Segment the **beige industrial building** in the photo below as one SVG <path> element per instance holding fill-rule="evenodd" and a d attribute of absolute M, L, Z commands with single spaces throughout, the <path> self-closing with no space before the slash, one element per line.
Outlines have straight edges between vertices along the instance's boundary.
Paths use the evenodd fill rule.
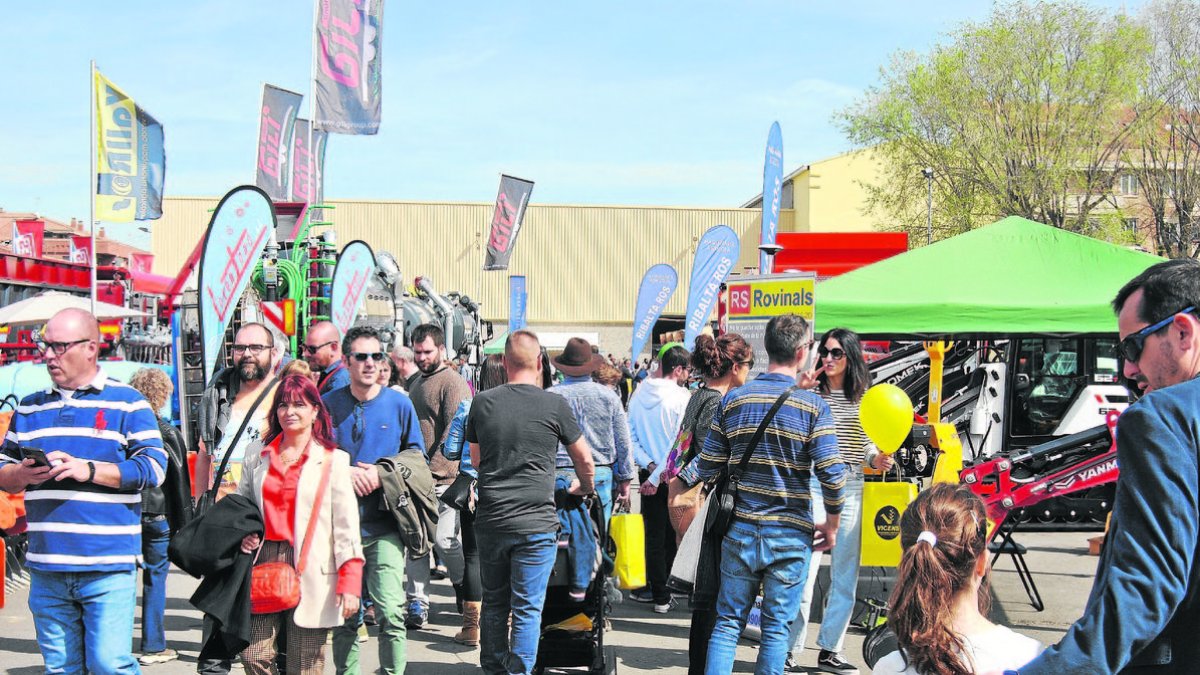
<path fill-rule="evenodd" d="M 527 318 L 532 329 L 558 332 L 585 331 L 598 333 L 602 350 L 624 354 L 628 349 L 636 294 L 644 271 L 656 263 L 670 263 L 679 274 L 679 286 L 665 313 L 683 314 L 696 245 L 707 228 L 726 223 L 742 237 L 739 271 L 757 266 L 761 208 L 696 208 L 653 206 L 529 205 L 508 271 L 482 272 L 485 239 L 494 207 L 492 203 L 365 201 L 328 201 L 327 218 L 336 232 L 339 245 L 361 238 L 378 251 L 392 252 L 406 277 L 427 276 L 441 292 L 458 291 L 480 302 L 484 317 L 495 322 L 499 333 L 507 319 L 507 275 L 526 274 L 529 299 Z M 816 162 L 788 176 L 779 231 L 785 232 L 870 230 L 845 166 L 861 171 L 875 168 L 867 159 L 852 163 L 853 154 L 831 158 L 828 173 Z M 220 197 L 165 199 L 163 218 L 153 224 L 154 272 L 174 276 L 202 234 Z"/>

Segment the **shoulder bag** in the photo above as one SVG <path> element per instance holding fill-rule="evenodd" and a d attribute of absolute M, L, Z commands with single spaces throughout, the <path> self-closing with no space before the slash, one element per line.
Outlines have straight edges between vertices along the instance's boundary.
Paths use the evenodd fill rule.
<path fill-rule="evenodd" d="M 254 415 L 268 393 L 272 390 L 277 378 L 273 378 L 260 393 L 244 417 L 241 424 L 235 433 L 227 449 L 217 472 L 212 475 L 212 486 L 199 497 L 193 511 L 193 518 L 197 519 L 207 512 L 215 502 L 222 478 L 226 470 L 233 451 Z"/>
<path fill-rule="evenodd" d="M 289 610 L 297 607 L 300 601 L 301 588 L 300 581 L 320 513 L 320 508 L 330 480 L 333 450 L 327 448 L 320 483 L 314 500 L 312 512 L 296 566 L 283 561 L 274 561 L 256 565 L 252 568 L 250 592 L 252 614 L 270 614 Z"/>
<path fill-rule="evenodd" d="M 715 537 L 723 537 L 732 522 L 738 490 L 738 485 L 752 455 L 762 438 L 769 423 L 784 403 L 798 387 L 794 385 L 780 395 L 761 421 L 737 465 L 731 467 L 727 465 L 725 475 L 720 478 L 708 498 L 705 526 L 707 535 Z"/>

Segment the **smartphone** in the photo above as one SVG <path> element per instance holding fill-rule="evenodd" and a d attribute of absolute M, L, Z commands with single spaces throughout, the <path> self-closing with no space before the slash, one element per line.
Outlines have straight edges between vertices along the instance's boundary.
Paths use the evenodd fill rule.
<path fill-rule="evenodd" d="M 52 465 L 46 454 L 42 449 L 33 447 L 22 446 L 20 449 L 23 458 L 34 459 L 34 466 L 49 467 Z"/>

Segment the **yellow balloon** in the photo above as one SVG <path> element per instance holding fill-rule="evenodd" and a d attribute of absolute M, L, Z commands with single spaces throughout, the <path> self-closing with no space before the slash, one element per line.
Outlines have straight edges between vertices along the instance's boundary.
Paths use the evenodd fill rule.
<path fill-rule="evenodd" d="M 861 400 L 860 409 L 860 421 L 866 434 L 884 454 L 891 454 L 898 450 L 913 426 L 913 404 L 907 394 L 900 388 L 892 384 L 881 383 L 868 389 Z"/>

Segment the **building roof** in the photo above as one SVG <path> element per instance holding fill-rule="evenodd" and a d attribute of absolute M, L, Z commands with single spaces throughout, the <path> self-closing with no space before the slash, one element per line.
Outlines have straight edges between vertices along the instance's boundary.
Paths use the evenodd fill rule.
<path fill-rule="evenodd" d="M 70 248 L 69 235 L 89 235 L 85 222 L 72 218 L 70 222 L 66 223 L 31 212 L 9 212 L 0 207 L 0 253 L 12 253 L 9 242 L 12 231 L 12 222 L 20 220 L 37 220 L 45 223 L 45 236 L 43 244 L 43 254 L 47 257 L 68 260 Z M 145 250 L 105 236 L 105 231 L 102 226 L 97 233 L 97 255 L 107 255 L 128 260 L 133 253 L 150 253 Z"/>

